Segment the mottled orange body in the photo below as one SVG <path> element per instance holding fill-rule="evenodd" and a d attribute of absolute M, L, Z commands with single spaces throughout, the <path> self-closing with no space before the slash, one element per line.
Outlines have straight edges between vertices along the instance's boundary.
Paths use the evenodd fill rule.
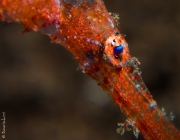
<path fill-rule="evenodd" d="M 19 0 L 0 0 L 0 12 L 2 15 L 2 19 L 5 20 L 11 21 L 22 22 L 23 23 L 25 27 L 35 29 L 33 30 L 38 30 L 39 27 L 45 23 L 48 24 L 52 24 L 54 20 L 55 21 L 61 19 L 60 8 L 59 2 L 54 0 Z"/>
<path fill-rule="evenodd" d="M 81 70 L 89 75 L 98 82 L 98 83 L 103 89 L 107 91 L 112 98 L 125 114 L 128 118 L 132 120 L 133 124 L 137 126 L 145 139 L 161 140 L 172 139 L 180 140 L 180 133 L 175 127 L 163 114 L 158 108 L 150 93 L 147 89 L 141 77 L 141 73 L 138 68 L 139 62 L 136 58 L 130 56 L 128 46 L 122 34 L 120 34 L 118 28 L 117 28 L 112 16 L 108 13 L 102 1 L 100 0 L 93 0 L 89 2 L 85 0 L 76 3 L 76 2 L 69 0 L 15 0 L 0 0 L 0 18 L 3 20 L 18 22 L 23 23 L 26 28 L 26 30 L 31 29 L 42 32 L 50 36 L 52 40 L 63 45 L 70 51 L 73 53 L 79 63 Z M 120 55 L 120 58 L 114 58 L 113 48 L 121 43 L 123 47 L 123 51 Z"/>

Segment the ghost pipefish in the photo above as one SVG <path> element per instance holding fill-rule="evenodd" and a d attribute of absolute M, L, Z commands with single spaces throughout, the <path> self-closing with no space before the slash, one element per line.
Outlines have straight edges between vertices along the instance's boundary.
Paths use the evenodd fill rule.
<path fill-rule="evenodd" d="M 163 112 L 158 107 L 155 101 L 143 82 L 139 68 L 140 63 L 135 57 L 131 57 L 127 42 L 125 40 L 124 36 L 120 33 L 116 23 L 115 17 L 106 10 L 104 3 L 100 0 L 22 0 L 0 0 L 0 19 L 12 22 L 21 22 L 25 27 L 24 33 L 31 30 L 38 31 L 48 35 L 54 42 L 61 44 L 73 54 L 79 63 L 79 66 L 84 73 L 86 73 L 96 80 L 101 87 L 108 92 L 109 95 L 121 109 L 128 119 L 123 123 L 118 124 L 119 128 L 116 130 L 121 134 L 123 134 L 125 130 L 132 130 L 136 137 L 138 137 L 139 132 L 143 135 L 145 139 L 180 139 L 180 134 L 176 127 L 165 117 Z"/>

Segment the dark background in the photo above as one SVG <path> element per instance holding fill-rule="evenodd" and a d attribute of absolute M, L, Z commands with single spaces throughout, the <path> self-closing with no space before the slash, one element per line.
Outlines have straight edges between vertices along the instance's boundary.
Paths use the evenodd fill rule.
<path fill-rule="evenodd" d="M 48 37 L 37 32 L 33 32 L 22 34 L 23 26 L 13 23 L 8 24 L 3 22 L 0 28 L 0 114 L 0 118 L 3 119 L 2 112 L 6 112 L 6 140 L 99 140 L 134 140 L 133 132 L 127 132 L 122 136 L 116 133 L 117 122 L 124 122 L 126 118 L 115 104 L 101 88 L 88 76 L 77 69 L 78 65 L 73 56 L 64 48 L 57 44 L 51 43 Z M 180 36 L 180 2 L 177 0 L 138 0 L 134 1 L 130 0 L 106 0 L 105 4 L 110 12 L 120 13 L 120 29 L 121 33 L 126 34 L 126 38 L 132 51 L 132 55 L 137 57 L 140 61 L 143 78 L 148 88 L 160 107 L 164 107 L 169 114 L 172 110 L 176 117 L 174 124 L 180 129 Z M 0 131 L 2 131 L 2 125 L 0 125 Z"/>

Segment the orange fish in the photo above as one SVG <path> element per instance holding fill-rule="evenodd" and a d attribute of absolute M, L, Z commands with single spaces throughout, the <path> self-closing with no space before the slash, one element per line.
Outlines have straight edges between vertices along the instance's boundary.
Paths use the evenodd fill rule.
<path fill-rule="evenodd" d="M 140 131 L 145 139 L 154 139 L 158 140 L 163 139 L 180 139 L 180 133 L 175 127 L 164 115 L 162 111 L 160 111 L 156 103 L 153 99 L 152 96 L 146 87 L 141 77 L 141 72 L 138 67 L 139 67 L 140 63 L 137 58 L 131 57 L 127 42 L 126 42 L 123 34 L 119 32 L 117 25 L 117 15 L 116 17 L 109 13 L 101 0 L 0 0 L 0 19 L 15 22 L 21 22 L 26 27 L 25 31 L 29 31 L 31 29 L 47 34 L 55 42 L 61 44 L 71 52 L 77 60 L 82 71 L 88 74 L 97 81 L 100 86 L 109 93 L 109 95 L 121 109 L 122 111 L 128 118 L 124 124 L 119 124 L 120 128 L 118 130 L 122 135 L 125 130 L 125 125 L 127 131 L 129 126 L 133 127 L 133 131 L 136 137 L 137 137 Z"/>

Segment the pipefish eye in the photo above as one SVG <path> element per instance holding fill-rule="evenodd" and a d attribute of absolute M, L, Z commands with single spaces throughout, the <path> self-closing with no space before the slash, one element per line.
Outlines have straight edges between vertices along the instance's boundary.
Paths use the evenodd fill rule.
<path fill-rule="evenodd" d="M 123 51 L 123 46 L 121 45 L 114 47 L 113 53 L 114 51 L 114 56 L 115 58 L 119 58 L 120 55 Z"/>

